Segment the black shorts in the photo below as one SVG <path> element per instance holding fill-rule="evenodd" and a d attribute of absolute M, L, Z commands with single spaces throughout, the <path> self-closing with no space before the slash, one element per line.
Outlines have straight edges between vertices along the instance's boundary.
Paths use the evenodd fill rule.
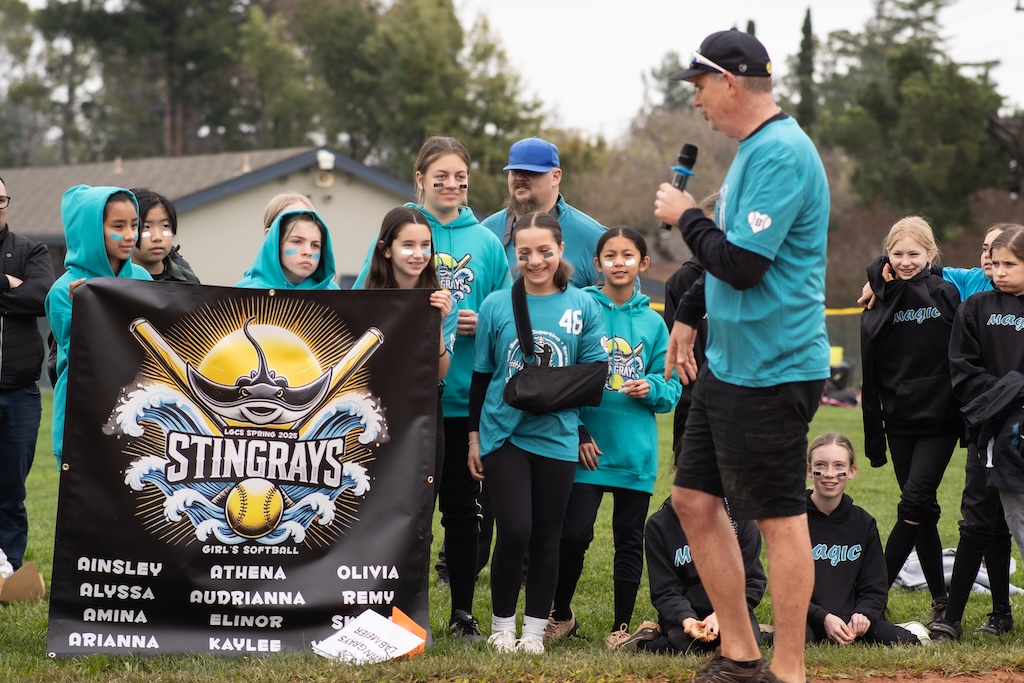
<path fill-rule="evenodd" d="M 676 486 L 698 490 L 727 499 L 733 516 L 740 520 L 795 516 L 806 513 L 806 456 L 808 428 L 819 402 L 825 380 L 788 383 L 769 387 L 753 388 L 734 385 L 720 381 L 704 366 L 695 385 L 675 482 Z"/>

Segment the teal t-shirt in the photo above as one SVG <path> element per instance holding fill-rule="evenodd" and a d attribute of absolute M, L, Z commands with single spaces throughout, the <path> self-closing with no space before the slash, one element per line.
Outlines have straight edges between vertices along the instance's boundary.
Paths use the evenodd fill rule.
<path fill-rule="evenodd" d="M 825 323 L 824 288 L 830 199 L 826 174 L 813 143 L 791 117 L 770 122 L 741 143 L 722 185 L 714 219 L 730 243 L 773 261 L 759 285 L 741 291 L 707 273 L 705 292 L 708 328 L 707 356 L 709 369 L 722 381 L 739 386 L 764 387 L 791 382 L 825 379 L 829 374 L 829 344 Z"/>
<path fill-rule="evenodd" d="M 976 293 L 993 289 L 992 280 L 985 275 L 983 268 L 977 267 L 968 269 L 964 268 L 942 267 L 942 278 L 955 286 L 959 292 L 961 301 L 965 300 Z"/>
<path fill-rule="evenodd" d="M 571 284 L 579 288 L 598 284 L 602 278 L 594 263 L 596 245 L 601 236 L 607 229 L 591 217 L 566 203 L 563 197 L 559 195 L 553 212 L 561 227 L 565 246 L 564 257 L 573 267 L 573 272 L 570 278 Z M 481 223 L 502 241 L 507 257 L 510 269 L 514 272 L 518 269 L 518 262 L 510 232 L 508 209 L 503 209 L 488 217 Z"/>
<path fill-rule="evenodd" d="M 484 458 L 507 441 L 530 453 L 559 460 L 576 462 L 578 458 L 578 409 L 569 409 L 543 415 L 534 415 L 511 407 L 503 400 L 503 392 L 508 379 L 523 367 L 523 355 L 520 349 L 512 307 L 510 289 L 505 289 L 488 296 L 479 312 L 474 371 L 492 374 L 480 416 L 480 453 Z M 557 367 L 596 361 L 607 361 L 608 355 L 602 344 L 604 321 L 601 309 L 591 296 L 570 285 L 566 290 L 543 296 L 526 295 L 535 345 L 540 351 L 534 358 L 542 364 Z"/>

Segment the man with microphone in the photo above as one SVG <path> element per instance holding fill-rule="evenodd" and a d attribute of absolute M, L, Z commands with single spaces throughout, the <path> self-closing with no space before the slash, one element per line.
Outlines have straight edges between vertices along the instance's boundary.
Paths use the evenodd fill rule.
<path fill-rule="evenodd" d="M 693 558 L 720 622 L 721 651 L 695 680 L 739 683 L 743 681 L 805 683 L 804 654 L 806 616 L 815 574 L 806 520 L 805 483 L 807 432 L 829 370 L 829 345 L 825 326 L 824 293 L 829 197 L 827 178 L 813 142 L 773 101 L 770 56 L 757 38 L 734 29 L 711 34 L 693 54 L 688 68 L 671 77 L 696 85 L 694 103 L 712 128 L 740 144 L 723 183 L 713 220 L 706 218 L 690 194 L 664 182 L 656 194 L 655 217 L 678 228 L 706 273 L 682 300 L 676 312 L 666 363 L 668 373 L 675 367 L 685 383 L 696 381 L 671 500 L 687 535 Z M 770 668 L 761 655 L 746 612 L 742 558 L 722 498 L 726 499 L 735 519 L 756 519 L 766 543 L 775 631 L 775 654 Z M 706 312 L 708 325 L 707 362 L 699 373 L 692 353 L 696 327 Z"/>

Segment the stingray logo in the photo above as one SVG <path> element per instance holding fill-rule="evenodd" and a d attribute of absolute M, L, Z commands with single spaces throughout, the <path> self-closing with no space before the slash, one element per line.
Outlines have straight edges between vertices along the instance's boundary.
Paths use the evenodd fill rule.
<path fill-rule="evenodd" d="M 129 328 L 147 355 L 134 382 L 123 388 L 103 432 L 129 440 L 124 450 L 135 458 L 125 471 L 125 484 L 138 493 L 137 513 L 155 534 L 173 543 L 197 540 L 235 545 L 250 541 L 274 547 L 285 542 L 326 545 L 357 519 L 358 499 L 371 489 L 366 464 L 372 460 L 371 444 L 387 441 L 387 428 L 379 401 L 368 392 L 365 363 L 384 342 L 383 333 L 372 327 L 356 340 L 330 310 L 309 302 L 252 299 L 224 301 L 189 315 L 163 335 L 145 318 L 136 319 Z"/>
<path fill-rule="evenodd" d="M 610 339 L 605 339 L 603 345 L 609 353 L 610 361 L 609 374 L 606 380 L 605 390 L 618 391 L 627 380 L 644 378 L 645 365 L 641 354 L 644 345 L 642 341 L 634 348 L 630 346 L 628 341 L 620 337 L 614 337 Z"/>
<path fill-rule="evenodd" d="M 435 259 L 441 287 L 450 291 L 454 303 L 465 300 L 472 291 L 472 284 L 475 279 L 475 273 L 467 266 L 472 258 L 472 254 L 467 254 L 461 259 L 457 261 L 451 255 L 443 253 L 437 253 Z"/>
<path fill-rule="evenodd" d="M 541 330 L 533 330 L 534 340 L 534 351 L 527 362 L 520 351 L 519 341 L 517 337 L 509 346 L 506 353 L 506 358 L 508 370 L 506 380 L 519 371 L 523 369 L 525 362 L 542 367 L 562 367 L 568 365 L 568 350 L 557 335 Z"/>

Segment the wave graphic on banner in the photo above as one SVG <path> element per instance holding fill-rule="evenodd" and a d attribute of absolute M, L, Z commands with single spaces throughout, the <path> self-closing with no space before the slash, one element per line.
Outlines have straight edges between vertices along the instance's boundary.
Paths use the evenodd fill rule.
<path fill-rule="evenodd" d="M 359 497 L 370 489 L 370 480 L 363 465 L 353 462 L 342 463 L 340 485 L 328 489 L 306 485 L 270 484 L 274 493 L 264 492 L 264 498 L 279 493 L 282 508 L 280 516 L 272 529 L 261 535 L 246 534 L 225 515 L 225 499 L 230 500 L 232 491 L 254 480 L 250 478 L 242 482 L 171 483 L 166 476 L 167 458 L 156 456 L 143 456 L 129 466 L 125 476 L 125 484 L 137 491 L 142 491 L 147 483 L 157 487 L 166 498 L 163 507 L 165 521 L 176 523 L 187 517 L 194 528 L 196 538 L 203 542 L 212 536 L 228 545 L 254 541 L 266 545 L 275 545 L 290 539 L 296 543 L 304 542 L 307 529 L 314 523 L 329 527 L 335 520 L 335 500 L 347 489 Z M 139 438 L 145 432 L 141 422 L 147 420 L 159 426 L 166 436 L 173 432 L 185 432 L 215 437 L 201 416 L 201 412 L 184 394 L 163 385 L 138 385 L 121 399 L 112 414 L 113 432 Z M 300 443 L 340 439 L 360 427 L 359 442 L 365 444 L 386 439 L 386 424 L 379 405 L 375 398 L 350 392 L 330 402 L 313 418 Z"/>

